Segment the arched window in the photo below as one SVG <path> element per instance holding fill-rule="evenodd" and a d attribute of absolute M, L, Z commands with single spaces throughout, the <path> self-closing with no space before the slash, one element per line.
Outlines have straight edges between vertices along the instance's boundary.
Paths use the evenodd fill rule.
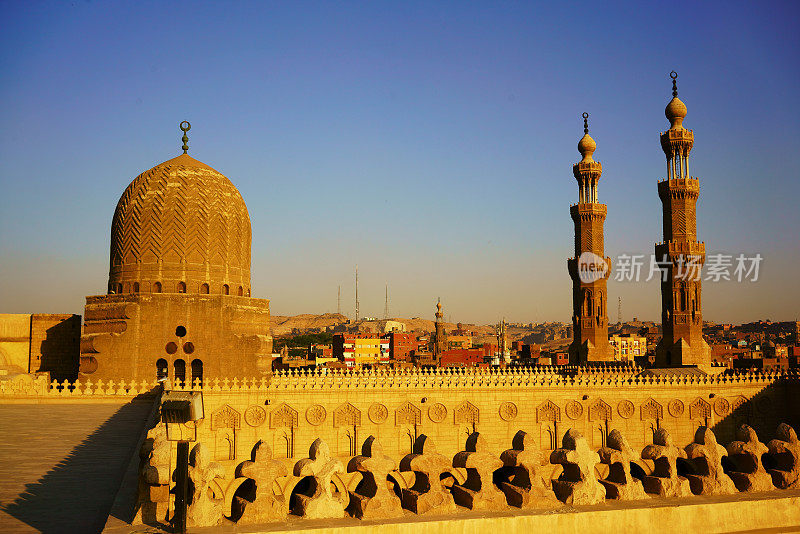
<path fill-rule="evenodd" d="M 117 294 L 122 294 L 123 290 L 123 288 L 122 283 L 118 283 L 117 286 L 116 290 Z"/>
<path fill-rule="evenodd" d="M 182 282 L 178 282 L 177 287 L 177 292 L 180 293 L 186 293 L 186 286 L 185 282 L 181 281 Z"/>
<path fill-rule="evenodd" d="M 224 284 L 222 287 L 222 294 L 225 295 L 229 295 L 229 286 L 228 284 Z"/>
<path fill-rule="evenodd" d="M 133 285 L 133 292 L 135 293 L 139 293 L 140 289 L 140 285 L 139 282 L 134 282 Z"/>
<path fill-rule="evenodd" d="M 209 294 L 209 284 L 205 283 L 203 283 L 200 288 L 200 293 L 203 294 Z"/>
<path fill-rule="evenodd" d="M 157 374 L 157 378 L 166 378 L 168 375 L 168 364 L 166 359 L 161 358 L 156 361 Z"/>
<path fill-rule="evenodd" d="M 241 286 L 239 286 L 238 291 L 238 296 L 243 296 L 243 287 Z"/>
<path fill-rule="evenodd" d="M 203 375 L 203 362 L 199 359 L 194 359 L 191 363 L 192 386 L 197 381 L 199 385 L 202 385 Z"/>
<path fill-rule="evenodd" d="M 186 362 L 182 359 L 176 359 L 174 363 L 174 377 L 175 381 L 185 382 L 186 376 Z"/>
<path fill-rule="evenodd" d="M 156 282 L 153 284 L 153 288 L 152 292 L 155 293 L 161 293 L 162 291 L 162 285 L 160 282 Z"/>

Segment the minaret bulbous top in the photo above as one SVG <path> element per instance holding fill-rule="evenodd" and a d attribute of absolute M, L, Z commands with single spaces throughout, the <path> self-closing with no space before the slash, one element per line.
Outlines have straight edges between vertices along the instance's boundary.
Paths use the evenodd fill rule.
<path fill-rule="evenodd" d="M 594 162 L 592 156 L 596 149 L 596 144 L 592 137 L 588 133 L 588 113 L 583 112 L 584 124 L 584 135 L 580 140 L 578 144 L 578 150 L 583 158 L 581 163 Z"/>
<path fill-rule="evenodd" d="M 677 82 L 676 84 L 677 73 L 673 70 L 670 74 L 673 85 L 673 97 L 667 105 L 665 109 L 665 116 L 670 121 L 671 127 L 670 129 L 683 129 L 682 123 L 687 114 L 687 107 L 677 96 Z"/>

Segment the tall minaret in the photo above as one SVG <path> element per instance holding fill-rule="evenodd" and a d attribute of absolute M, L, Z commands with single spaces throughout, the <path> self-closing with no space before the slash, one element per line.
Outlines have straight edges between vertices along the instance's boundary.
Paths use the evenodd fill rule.
<path fill-rule="evenodd" d="M 699 180 L 689 175 L 689 155 L 693 145 L 693 132 L 684 128 L 682 124 L 687 112 L 686 106 L 677 96 L 676 72 L 672 70 L 673 97 L 666 107 L 665 114 L 671 125 L 660 137 L 662 148 L 666 156 L 667 166 L 667 178 L 658 183 L 658 191 L 663 207 L 663 242 L 655 245 L 656 260 L 667 263 L 665 280 L 662 276 L 661 288 L 662 300 L 662 339 L 656 347 L 656 367 L 695 366 L 711 366 L 710 348 L 702 336 L 701 290 L 700 269 L 705 260 L 705 244 L 697 241 L 696 222 L 696 204 L 699 194 Z"/>
<path fill-rule="evenodd" d="M 573 341 L 569 348 L 570 364 L 582 364 L 614 360 L 614 351 L 608 341 L 607 294 L 606 283 L 610 274 L 611 260 L 604 255 L 604 233 L 603 226 L 608 206 L 597 202 L 597 185 L 602 173 L 602 165 L 591 158 L 596 148 L 596 143 L 588 133 L 588 114 L 583 112 L 584 124 L 584 135 L 578 143 L 578 149 L 582 157 L 581 161 L 573 165 L 573 174 L 579 184 L 579 202 L 569 207 L 575 230 L 575 257 L 568 260 L 568 270 L 573 282 Z"/>

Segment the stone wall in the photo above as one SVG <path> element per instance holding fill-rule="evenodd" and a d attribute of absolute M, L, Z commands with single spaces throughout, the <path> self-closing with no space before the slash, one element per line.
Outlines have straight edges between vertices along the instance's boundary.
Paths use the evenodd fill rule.
<path fill-rule="evenodd" d="M 633 448 L 651 443 L 654 428 L 667 428 L 677 443 L 689 443 L 699 425 L 709 425 L 723 441 L 733 440 L 733 430 L 741 423 L 748 423 L 759 432 L 769 436 L 780 422 L 798 423 L 798 385 L 795 378 L 777 374 L 706 377 L 652 377 L 648 378 L 590 377 L 567 378 L 544 371 L 469 371 L 444 369 L 436 371 L 416 371 L 310 374 L 277 373 L 270 382 L 210 379 L 202 388 L 207 420 L 198 426 L 198 439 L 208 444 L 216 461 L 245 458 L 259 439 L 272 446 L 275 457 L 303 457 L 314 438 L 326 439 L 333 455 L 354 456 L 366 436 L 373 435 L 381 439 L 387 455 L 408 455 L 415 436 L 423 433 L 434 439 L 441 453 L 451 455 L 461 450 L 468 434 L 481 431 L 494 451 L 507 449 L 516 431 L 523 430 L 534 437 L 541 449 L 551 450 L 557 447 L 569 427 L 583 432 L 592 448 L 600 448 L 609 431 L 616 428 L 625 434 Z"/>
<path fill-rule="evenodd" d="M 81 315 L 49 314 L 33 314 L 31 318 L 31 331 L 30 372 L 49 372 L 51 378 L 60 380 L 77 378 L 78 372 L 80 342 L 81 332 Z"/>
<path fill-rule="evenodd" d="M 270 329 L 269 300 L 239 296 L 165 293 L 92 296 L 86 299 L 84 331 L 81 340 L 81 375 L 96 380 L 156 380 L 159 361 L 170 378 L 174 378 L 180 364 L 186 380 L 191 380 L 193 372 L 200 376 L 224 376 L 234 369 L 242 376 L 255 377 L 271 371 L 272 339 Z"/>
<path fill-rule="evenodd" d="M 176 462 L 176 441 L 181 438 L 192 440 L 193 451 L 204 448 L 202 461 L 193 455 L 194 477 L 206 472 L 216 520 L 237 515 L 237 505 L 253 488 L 243 467 L 265 461 L 277 476 L 273 490 L 279 515 L 295 509 L 304 484 L 306 468 L 318 461 L 340 467 L 338 472 L 326 472 L 335 495 L 330 498 L 344 506 L 363 481 L 355 456 L 363 453 L 371 435 L 381 443 L 385 461 L 393 465 L 387 476 L 397 495 L 412 490 L 416 476 L 399 465 L 421 441 L 435 443 L 442 457 L 446 488 L 469 486 L 469 463 L 457 461 L 470 446 L 467 438 L 478 432 L 484 441 L 477 450 L 493 466 L 520 430 L 526 432 L 544 453 L 541 474 L 546 481 L 555 480 L 563 472 L 549 452 L 567 445 L 564 433 L 579 431 L 587 437 L 583 451 L 608 451 L 615 441 L 608 438 L 612 430 L 620 430 L 630 444 L 631 459 L 646 476 L 653 473 L 653 462 L 637 459 L 645 446 L 652 444 L 655 429 L 667 429 L 680 450 L 696 439 L 695 431 L 703 425 L 713 429 L 722 445 L 741 438 L 732 432 L 743 422 L 753 427 L 764 444 L 776 436 L 777 424 L 785 422 L 798 427 L 800 376 L 788 373 L 657 377 L 587 374 L 571 378 L 556 374 L 554 368 L 516 371 L 444 369 L 429 371 L 278 373 L 270 379 L 211 379 L 191 385 L 166 383 L 168 389 L 202 391 L 205 418 L 197 424 L 157 424 L 150 434 L 149 450 L 142 449 L 141 473 L 154 472 L 140 497 L 141 522 L 162 525 L 171 513 L 170 474 Z M 26 381 L 0 381 L 0 402 L 102 402 L 160 391 L 157 382 L 112 381 L 48 382 L 45 374 Z M 608 465 L 589 463 L 587 468 L 598 478 L 610 477 Z M 266 444 L 272 449 L 261 456 L 256 452 Z M 161 439 L 157 456 L 154 442 Z"/>
<path fill-rule="evenodd" d="M 0 373 L 5 368 L 5 374 L 47 372 L 54 378 L 60 380 L 77 378 L 80 341 L 81 316 L 69 314 L 0 314 Z"/>
<path fill-rule="evenodd" d="M 30 330 L 31 314 L 0 314 L 0 367 L 8 372 L 28 372 L 28 368 L 30 349 Z"/>

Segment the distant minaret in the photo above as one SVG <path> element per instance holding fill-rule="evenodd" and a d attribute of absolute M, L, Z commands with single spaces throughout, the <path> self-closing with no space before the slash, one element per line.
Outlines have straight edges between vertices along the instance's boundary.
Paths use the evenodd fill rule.
<path fill-rule="evenodd" d="M 341 287 L 340 284 L 337 288 L 337 314 L 341 315 Z"/>
<path fill-rule="evenodd" d="M 388 283 L 386 284 L 385 293 L 385 301 L 384 314 L 384 318 L 385 320 L 389 318 L 389 306 L 388 287 Z"/>
<path fill-rule="evenodd" d="M 506 327 L 506 323 L 504 317 L 501 322 L 498 326 L 497 337 L 498 345 L 498 349 L 501 357 L 506 363 L 510 363 L 510 358 L 506 356 L 507 350 Z"/>
<path fill-rule="evenodd" d="M 359 313 L 358 287 L 358 267 L 356 264 L 355 271 L 355 322 L 358 322 L 360 316 Z"/>
<path fill-rule="evenodd" d="M 621 327 L 622 323 L 622 308 L 621 297 L 618 297 L 618 315 L 617 319 L 619 320 L 617 322 Z"/>
<path fill-rule="evenodd" d="M 666 261 L 666 279 L 661 281 L 662 307 L 662 338 L 656 348 L 656 367 L 695 366 L 711 366 L 710 348 L 702 336 L 701 289 L 700 269 L 705 260 L 705 244 L 697 241 L 696 222 L 696 205 L 699 195 L 699 180 L 689 175 L 689 155 L 693 145 L 693 132 L 684 128 L 682 124 L 687 114 L 687 107 L 677 96 L 676 72 L 670 74 L 673 84 L 672 98 L 665 110 L 666 117 L 670 122 L 670 128 L 661 134 L 661 145 L 667 160 L 667 178 L 658 183 L 658 191 L 663 207 L 663 242 L 655 245 L 656 261 Z M 689 269 L 687 265 L 690 258 L 694 265 Z"/>
<path fill-rule="evenodd" d="M 444 327 L 441 300 L 439 298 L 437 304 L 437 310 L 435 314 L 435 326 L 434 351 L 434 355 L 437 361 L 437 365 L 439 363 L 441 354 L 447 349 L 445 328 Z"/>
<path fill-rule="evenodd" d="M 602 165 L 591 157 L 596 149 L 596 143 L 588 133 L 588 114 L 583 112 L 584 124 L 584 135 L 578 143 L 578 149 L 582 157 L 581 161 L 573 165 L 573 174 L 579 185 L 579 202 L 569 207 L 574 226 L 575 257 L 568 260 L 568 270 L 573 282 L 573 341 L 569 348 L 570 363 L 583 365 L 591 362 L 614 361 L 614 351 L 608 340 L 607 293 L 607 282 L 611 269 L 611 260 L 604 255 L 604 222 L 607 212 L 607 206 L 597 202 L 597 185 L 602 173 Z"/>

